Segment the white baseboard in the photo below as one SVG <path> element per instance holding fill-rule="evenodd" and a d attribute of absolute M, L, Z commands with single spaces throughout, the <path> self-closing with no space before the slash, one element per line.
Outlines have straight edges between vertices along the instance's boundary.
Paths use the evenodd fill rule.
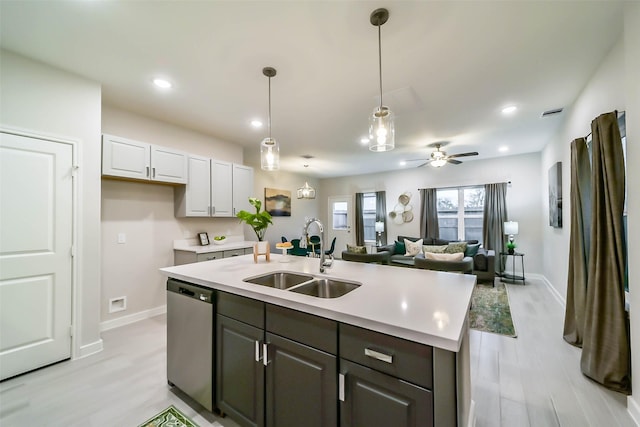
<path fill-rule="evenodd" d="M 565 297 L 560 294 L 557 290 L 551 283 L 544 275 L 532 275 L 541 280 L 547 287 L 550 292 L 558 302 L 563 308 L 566 307 L 566 302 Z"/>
<path fill-rule="evenodd" d="M 103 332 L 112 329 L 130 324 L 153 317 L 159 315 L 166 313 L 166 305 L 161 306 L 128 315 L 105 321 L 100 323 L 100 331 Z"/>
<path fill-rule="evenodd" d="M 636 426 L 640 426 L 640 406 L 633 397 L 634 396 L 628 396 L 627 399 L 627 411 L 633 420 Z"/>
<path fill-rule="evenodd" d="M 103 349 L 103 339 L 98 340 L 89 344 L 81 346 L 77 355 L 74 359 L 79 359 L 101 352 Z"/>
<path fill-rule="evenodd" d="M 475 402 L 472 398 L 470 405 L 469 415 L 468 420 L 467 426 L 470 427 L 475 427 L 476 423 L 475 404 Z"/>

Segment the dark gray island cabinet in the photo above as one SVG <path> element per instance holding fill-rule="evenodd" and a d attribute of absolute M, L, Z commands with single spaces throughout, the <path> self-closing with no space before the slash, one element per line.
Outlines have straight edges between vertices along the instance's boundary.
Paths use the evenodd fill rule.
<path fill-rule="evenodd" d="M 215 378 L 215 407 L 243 426 L 318 427 L 352 426 L 383 427 L 453 426 L 465 424 L 457 422 L 456 373 L 456 353 L 446 351 L 295 310 L 263 302 L 259 300 L 217 291 Z"/>

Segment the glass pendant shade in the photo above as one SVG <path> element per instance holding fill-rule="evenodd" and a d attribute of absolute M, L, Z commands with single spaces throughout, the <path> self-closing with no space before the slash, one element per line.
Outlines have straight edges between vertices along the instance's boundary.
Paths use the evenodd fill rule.
<path fill-rule="evenodd" d="M 297 198 L 300 199 L 315 199 L 316 195 L 316 190 L 308 185 L 308 182 L 305 182 L 305 185 L 297 190 Z"/>
<path fill-rule="evenodd" d="M 369 121 L 369 150 L 376 152 L 381 152 L 393 150 L 395 146 L 395 139 L 394 116 L 393 112 L 387 106 L 379 106 L 374 109 Z"/>
<path fill-rule="evenodd" d="M 261 168 L 268 171 L 279 170 L 279 148 L 278 144 L 274 138 L 268 137 L 263 139 L 261 143 Z"/>

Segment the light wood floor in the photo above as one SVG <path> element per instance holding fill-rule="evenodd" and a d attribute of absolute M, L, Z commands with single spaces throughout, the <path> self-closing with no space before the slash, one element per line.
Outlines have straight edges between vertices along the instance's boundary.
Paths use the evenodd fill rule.
<path fill-rule="evenodd" d="M 584 377 L 579 370 L 580 351 L 562 341 L 563 309 L 540 280 L 528 280 L 526 285 L 508 285 L 513 315 L 518 337 L 514 339 L 471 330 L 471 347 L 473 398 L 476 403 L 476 427 L 583 426 L 635 426 L 625 408 L 626 397 L 598 386 Z M 0 427 L 61 426 L 103 427 L 108 426 L 137 426 L 172 403 L 201 426 L 236 427 L 235 423 L 208 413 L 184 395 L 168 388 L 166 381 L 166 316 L 157 317 L 103 333 L 105 350 L 99 354 L 72 362 L 65 362 L 0 383 Z"/>

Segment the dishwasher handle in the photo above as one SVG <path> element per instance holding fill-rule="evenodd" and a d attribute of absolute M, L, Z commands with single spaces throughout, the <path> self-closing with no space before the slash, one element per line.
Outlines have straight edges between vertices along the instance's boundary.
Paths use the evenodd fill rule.
<path fill-rule="evenodd" d="M 191 290 L 184 287 L 179 287 L 178 289 L 178 293 L 186 295 L 193 297 L 195 296 L 195 292 Z"/>

